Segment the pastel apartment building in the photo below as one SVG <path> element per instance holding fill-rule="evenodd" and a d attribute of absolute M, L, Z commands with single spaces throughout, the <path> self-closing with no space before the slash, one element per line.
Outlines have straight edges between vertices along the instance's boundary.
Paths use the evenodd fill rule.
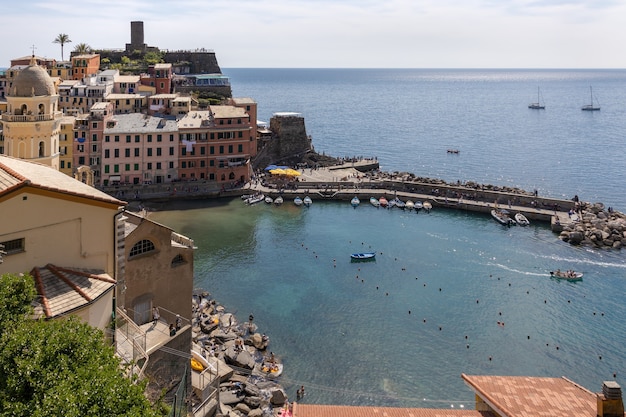
<path fill-rule="evenodd" d="M 100 54 L 83 54 L 71 57 L 72 67 L 72 79 L 76 80 L 80 80 L 86 77 L 90 76 L 95 75 L 99 72 L 100 64 Z"/>
<path fill-rule="evenodd" d="M 172 65 L 171 63 L 160 63 L 148 66 L 148 73 L 140 75 L 140 81 L 142 85 L 152 87 L 155 89 L 155 94 L 167 94 L 172 92 L 172 80 L 173 76 Z"/>
<path fill-rule="evenodd" d="M 134 184 L 167 183 L 177 178 L 178 158 L 178 147 L 176 139 L 178 132 L 178 128 L 175 120 L 151 116 L 137 113 L 131 114 L 118 114 L 106 122 L 103 134 L 101 173 L 103 186 L 117 183 Z"/>

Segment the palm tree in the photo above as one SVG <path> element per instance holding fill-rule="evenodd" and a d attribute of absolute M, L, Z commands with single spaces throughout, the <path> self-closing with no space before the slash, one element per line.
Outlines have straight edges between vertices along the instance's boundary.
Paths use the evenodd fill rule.
<path fill-rule="evenodd" d="M 69 35 L 65 34 L 62 33 L 57 36 L 58 37 L 54 39 L 53 43 L 57 43 L 61 45 L 62 61 L 64 60 L 63 57 L 63 50 L 64 44 L 73 42 L 69 39 Z"/>
<path fill-rule="evenodd" d="M 88 44 L 84 43 L 78 43 L 74 48 L 73 52 L 74 52 L 79 55 L 82 54 L 88 54 L 92 53 L 93 50 Z"/>

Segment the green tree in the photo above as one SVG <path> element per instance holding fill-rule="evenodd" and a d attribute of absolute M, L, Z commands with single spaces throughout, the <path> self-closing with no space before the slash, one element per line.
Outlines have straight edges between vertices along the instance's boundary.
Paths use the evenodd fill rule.
<path fill-rule="evenodd" d="M 33 278 L 28 275 L 5 274 L 0 277 L 0 304 L 3 308 L 0 308 L 0 329 L 11 329 L 13 322 L 23 320 L 32 310 L 30 303 L 36 295 Z"/>
<path fill-rule="evenodd" d="M 144 55 L 143 59 L 145 64 L 147 65 L 151 65 L 159 63 L 163 63 L 164 61 L 162 56 L 161 53 L 154 51 L 149 51 Z"/>
<path fill-rule="evenodd" d="M 88 44 L 84 43 L 78 43 L 74 48 L 73 52 L 77 53 L 78 54 L 89 54 L 93 52 L 93 50 Z"/>
<path fill-rule="evenodd" d="M 62 61 L 64 60 L 64 55 L 63 51 L 64 49 L 64 45 L 73 42 L 69 39 L 69 35 L 62 33 L 61 33 L 54 39 L 53 43 L 57 43 L 61 45 Z"/>
<path fill-rule="evenodd" d="M 70 317 L 64 320 L 33 320 L 23 315 L 24 308 L 14 308 L 10 327 L 5 327 L 3 323 L 0 335 L 0 416 L 24 417 L 65 416 L 73 417 L 120 416 L 136 417 L 145 416 L 157 416 L 156 412 L 144 395 L 144 386 L 132 384 L 124 375 L 118 358 L 114 356 L 113 348 L 105 344 L 103 333 L 75 317 Z M 0 305 L 5 306 L 9 298 L 14 297 L 25 284 L 14 276 L 3 275 L 1 283 L 3 290 L 0 294 Z M 15 287 L 5 292 L 4 286 Z M 21 295 L 20 300 L 24 301 L 27 297 Z"/>

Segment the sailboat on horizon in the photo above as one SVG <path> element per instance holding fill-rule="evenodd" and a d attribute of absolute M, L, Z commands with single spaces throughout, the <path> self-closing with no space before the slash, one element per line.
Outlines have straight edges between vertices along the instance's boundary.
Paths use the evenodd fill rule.
<path fill-rule="evenodd" d="M 545 104 L 542 103 L 541 96 L 540 87 L 538 87 L 537 91 L 537 102 L 531 103 L 528 106 L 529 109 L 545 109 Z"/>
<path fill-rule="evenodd" d="M 594 105 L 594 98 L 592 90 L 592 88 L 590 85 L 590 104 L 584 105 L 581 109 L 581 110 L 586 111 L 598 111 L 600 110 L 600 106 L 598 105 Z"/>

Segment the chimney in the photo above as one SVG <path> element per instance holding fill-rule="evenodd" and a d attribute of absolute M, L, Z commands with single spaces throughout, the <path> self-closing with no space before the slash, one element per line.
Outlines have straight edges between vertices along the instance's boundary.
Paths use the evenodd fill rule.
<path fill-rule="evenodd" d="M 603 384 L 601 393 L 597 393 L 597 417 L 624 417 L 624 406 L 622 396 L 621 389 L 618 383 L 614 381 L 604 381 Z"/>

